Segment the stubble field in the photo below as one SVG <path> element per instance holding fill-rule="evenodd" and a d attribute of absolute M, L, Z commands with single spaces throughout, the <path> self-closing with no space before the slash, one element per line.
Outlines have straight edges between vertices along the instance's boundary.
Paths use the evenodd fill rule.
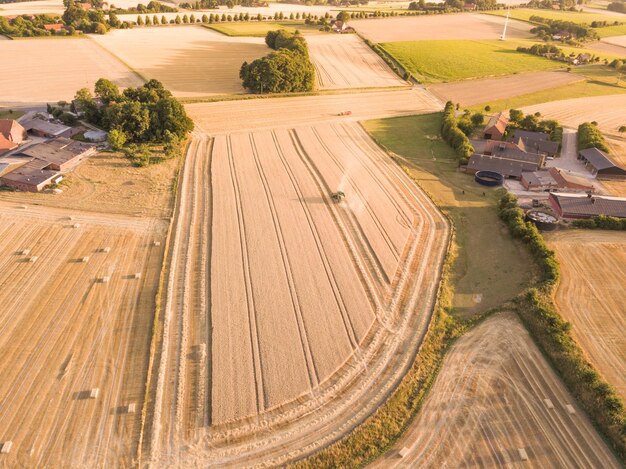
<path fill-rule="evenodd" d="M 270 49 L 266 46 L 262 38 L 242 37 L 229 37 L 200 26 L 137 28 L 130 30 L 115 30 L 103 36 L 92 35 L 93 40 L 121 59 L 127 65 L 147 79 L 158 79 L 177 97 L 197 97 L 245 92 L 238 75 L 243 61 L 251 61 L 268 53 Z"/>
<path fill-rule="evenodd" d="M 626 35 L 621 35 L 623 36 L 617 36 L 606 38 L 603 39 L 603 43 L 604 42 L 618 46 L 623 47 L 621 48 L 626 48 Z M 626 54 L 626 49 L 622 52 Z"/>
<path fill-rule="evenodd" d="M 0 301 L 3 306 L 0 311 L 0 375 L 0 442 L 13 441 L 11 453 L 2 455 L 2 467 L 66 467 L 70 461 L 76 467 L 130 467 L 136 453 L 150 342 L 150 334 L 163 248 L 153 245 L 153 240 L 163 240 L 167 228 L 165 222 L 92 214 L 65 210 L 1 203 L 0 210 Z M 127 413 L 128 405 L 135 403 L 135 413 Z M 96 398 L 90 398 L 90 391 L 95 388 L 99 390 Z"/>
<path fill-rule="evenodd" d="M 438 376 L 420 413 L 404 435 L 385 456 L 371 466 L 376 468 L 407 467 L 589 467 L 618 468 L 619 464 L 586 417 L 581 412 L 517 318 L 512 314 L 498 314 L 481 324 L 458 340 L 446 357 Z M 407 454 L 403 457 L 399 454 L 404 448 Z"/>
<path fill-rule="evenodd" d="M 310 35 L 306 38 L 311 58 L 316 70 L 317 88 L 328 89 L 382 87 L 403 86 L 407 83 L 400 79 L 375 52 L 370 49 L 357 35 L 351 34 L 345 35 L 330 34 L 326 35 Z"/>
<path fill-rule="evenodd" d="M 106 77 L 121 87 L 138 86 L 143 83 L 142 79 L 117 59 L 87 39 L 31 39 L 29 40 L 2 41 L 2 57 L 10 66 L 0 74 L 0 105 L 6 106 L 31 105 L 53 103 L 62 100 L 71 101 L 78 89 L 86 87 L 91 89 L 99 78 Z"/>
<path fill-rule="evenodd" d="M 572 323 L 575 337 L 594 365 L 611 385 L 615 386 L 622 398 L 626 399 L 626 339 L 623 333 L 626 322 L 626 240 L 623 234 L 617 232 L 595 231 L 573 231 L 554 234 L 548 237 L 549 246 L 556 250 L 562 271 L 561 280 L 554 300 L 564 318 Z"/>

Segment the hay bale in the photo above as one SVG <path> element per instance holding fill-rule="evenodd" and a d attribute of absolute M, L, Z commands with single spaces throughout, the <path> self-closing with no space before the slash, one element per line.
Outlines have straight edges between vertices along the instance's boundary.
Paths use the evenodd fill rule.
<path fill-rule="evenodd" d="M 89 257 L 87 256 L 86 256 L 82 258 L 81 261 L 83 263 L 87 263 L 89 261 Z"/>
<path fill-rule="evenodd" d="M 109 282 L 110 281 L 110 277 L 108 276 L 104 276 L 99 279 L 100 284 L 101 283 L 103 283 L 105 284 Z"/>
<path fill-rule="evenodd" d="M 31 250 L 29 249 L 24 249 L 20 251 L 19 254 L 24 256 L 28 256 L 30 254 Z"/>
<path fill-rule="evenodd" d="M 161 245 L 160 241 L 156 241 L 156 239 L 153 243 L 153 246 L 157 247 Z"/>
<path fill-rule="evenodd" d="M 73 228 L 80 228 L 81 225 L 78 223 L 77 223 L 73 225 Z"/>
<path fill-rule="evenodd" d="M 13 443 L 12 441 L 6 441 L 2 443 L 2 447 L 0 451 L 1 454 L 8 454 L 10 451 L 12 447 Z"/>
<path fill-rule="evenodd" d="M 96 399 L 99 395 L 99 388 L 92 388 L 90 391 L 89 398 L 92 399 Z"/>
<path fill-rule="evenodd" d="M 142 273 L 138 272 L 134 274 L 133 277 L 135 279 L 139 279 L 141 278 L 141 274 Z"/>
<path fill-rule="evenodd" d="M 526 450 L 523 448 L 519 448 L 518 450 L 519 456 L 522 461 L 526 461 L 528 460 L 528 456 Z"/>
<path fill-rule="evenodd" d="M 128 404 L 126 412 L 130 414 L 131 414 L 135 413 L 136 409 L 136 405 L 135 403 L 131 403 L 129 404 Z"/>
<path fill-rule="evenodd" d="M 110 247 L 104 247 L 100 249 L 100 252 L 105 253 L 109 253 L 111 249 Z"/>
<path fill-rule="evenodd" d="M 555 407 L 550 399 L 544 399 L 544 402 L 547 408 L 549 409 L 553 409 Z"/>
<path fill-rule="evenodd" d="M 572 405 L 567 403 L 566 408 L 569 414 L 575 414 L 576 412 L 576 411 Z"/>
<path fill-rule="evenodd" d="M 409 448 L 405 447 L 404 447 L 400 449 L 398 453 L 401 458 L 403 458 L 407 456 L 410 452 Z"/>
<path fill-rule="evenodd" d="M 38 260 L 38 256 L 33 256 L 29 258 L 29 262 L 32 263 L 36 262 Z"/>

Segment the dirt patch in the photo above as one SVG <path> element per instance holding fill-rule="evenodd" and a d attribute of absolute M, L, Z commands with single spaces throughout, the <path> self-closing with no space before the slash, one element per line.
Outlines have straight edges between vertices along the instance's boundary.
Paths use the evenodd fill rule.
<path fill-rule="evenodd" d="M 579 81 L 583 81 L 584 77 L 562 72 L 532 72 L 501 78 L 495 78 L 463 81 L 455 83 L 446 83 L 429 86 L 429 90 L 444 100 L 450 100 L 463 106 L 469 106 L 486 102 L 509 98 L 565 85 Z"/>
<path fill-rule="evenodd" d="M 383 20 L 375 19 L 356 20 L 349 22 L 361 35 L 376 43 L 385 42 L 428 40 L 463 40 L 500 39 L 506 19 L 494 16 L 475 14 L 448 14 L 446 15 L 431 15 L 416 17 L 399 17 L 387 18 Z M 510 19 L 507 31 L 507 37 L 513 39 L 531 37 L 530 31 L 532 27 L 530 24 Z"/>

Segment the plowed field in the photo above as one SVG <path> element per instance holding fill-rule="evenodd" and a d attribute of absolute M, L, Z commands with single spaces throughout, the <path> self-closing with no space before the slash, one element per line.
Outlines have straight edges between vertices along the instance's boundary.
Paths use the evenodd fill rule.
<path fill-rule="evenodd" d="M 487 320 L 459 340 L 448 355 L 421 411 L 406 433 L 387 454 L 373 466 L 378 468 L 405 467 L 439 468 L 444 467 L 584 467 L 620 468 L 619 464 L 586 417 L 576 406 L 561 382 L 552 370 L 518 319 L 512 314 L 501 314 Z M 407 453 L 401 458 L 400 451 Z"/>
<path fill-rule="evenodd" d="M 574 231 L 555 234 L 548 238 L 550 246 L 556 250 L 562 271 L 562 277 L 555 299 L 560 312 L 564 318 L 572 323 L 574 335 L 594 365 L 611 385 L 616 387 L 622 398 L 626 399 L 626 338 L 623 332 L 626 326 L 626 238 L 623 233 L 599 231 Z"/>
<path fill-rule="evenodd" d="M 141 410 L 143 404 L 151 327 L 163 249 L 152 244 L 155 239 L 164 239 L 166 226 L 163 222 L 33 207 L 24 208 L 4 203 L 0 206 L 0 332 L 0 441 L 13 441 L 10 454 L 3 454 L 0 465 L 9 467 L 130 467 L 136 454 Z M 136 405 L 136 413 L 126 413 L 131 402 Z M 99 389 L 97 398 L 90 398 L 91 389 Z"/>

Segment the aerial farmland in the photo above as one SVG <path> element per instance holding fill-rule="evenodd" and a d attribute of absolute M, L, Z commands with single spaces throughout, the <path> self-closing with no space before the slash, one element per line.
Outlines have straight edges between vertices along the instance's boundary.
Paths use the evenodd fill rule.
<path fill-rule="evenodd" d="M 162 468 L 177 467 L 568 467 L 618 468 L 626 458 L 624 356 L 624 245 L 626 173 L 623 25 L 614 13 L 515 8 L 489 4 L 378 2 L 347 6 L 278 3 L 245 5 L 174 2 L 45 2 L 0 3 L 0 50 L 10 69 L 0 76 L 0 378 L 0 467 Z M 472 174 L 473 161 L 502 159 L 488 150 L 489 144 L 537 166 L 518 173 Z M 578 125 L 587 122 L 593 145 L 606 149 L 609 178 L 579 154 Z M 69 149 L 82 145 L 90 149 L 83 161 L 41 184 L 44 177 L 67 163 Z M 540 182 L 557 173 L 571 186 L 540 190 L 524 183 L 530 171 Z M 559 231 L 544 232 L 546 224 L 525 222 L 529 211 L 541 212 Z"/>

